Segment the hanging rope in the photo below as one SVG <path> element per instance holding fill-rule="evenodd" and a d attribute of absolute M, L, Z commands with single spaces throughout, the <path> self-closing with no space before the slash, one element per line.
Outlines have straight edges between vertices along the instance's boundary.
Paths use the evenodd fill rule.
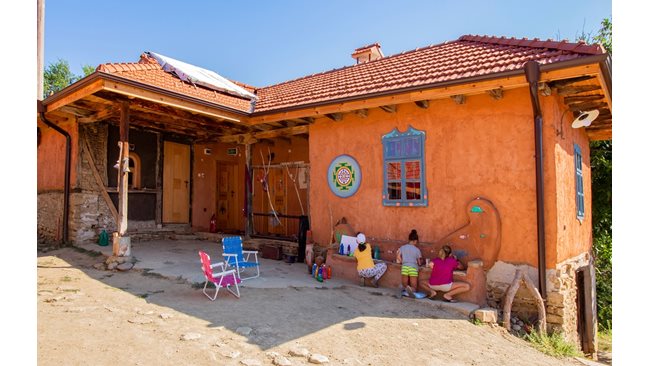
<path fill-rule="evenodd" d="M 272 158 L 271 159 L 270 148 L 269 151 L 269 162 L 268 166 L 265 164 L 263 154 L 260 149 L 260 154 L 262 158 L 262 162 L 264 173 L 264 177 L 262 181 L 263 189 L 264 187 L 267 194 L 267 195 L 270 207 L 272 211 L 275 218 L 281 227 L 282 223 L 278 217 L 275 209 L 274 208 L 270 194 L 270 190 L 268 184 L 268 176 L 270 171 L 270 167 Z"/>
<path fill-rule="evenodd" d="M 304 215 L 305 214 L 301 199 L 296 182 L 296 181 L 300 167 L 297 167 L 295 176 L 291 174 L 287 165 L 285 165 L 285 167 L 287 171 L 288 176 L 293 183 L 296 193 L 300 206 L 301 210 L 301 214 Z"/>

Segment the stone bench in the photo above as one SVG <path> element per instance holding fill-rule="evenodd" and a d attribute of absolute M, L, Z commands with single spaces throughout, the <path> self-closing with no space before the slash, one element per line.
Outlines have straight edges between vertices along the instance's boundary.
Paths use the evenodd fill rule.
<path fill-rule="evenodd" d="M 470 291 L 454 296 L 460 301 L 472 303 L 481 306 L 486 306 L 487 302 L 487 296 L 486 277 L 482 260 L 477 259 L 466 262 L 466 270 L 456 270 L 453 275 L 454 281 L 462 281 L 470 284 Z M 358 273 L 356 269 L 357 262 L 356 258 L 339 254 L 333 250 L 328 250 L 326 264 L 332 267 L 332 278 L 343 278 L 358 283 L 359 279 Z M 377 284 L 382 287 L 397 288 L 401 283 L 401 264 L 395 263 L 395 255 L 396 249 L 392 249 L 389 246 L 385 247 L 386 255 L 382 255 L 380 260 L 374 260 L 376 264 L 379 261 L 386 263 L 388 269 Z M 431 272 L 430 268 L 422 266 L 419 271 L 418 280 L 418 290 L 426 293 L 426 291 Z M 426 254 L 422 250 L 423 258 L 434 258 L 436 255 L 431 256 L 428 250 Z"/>

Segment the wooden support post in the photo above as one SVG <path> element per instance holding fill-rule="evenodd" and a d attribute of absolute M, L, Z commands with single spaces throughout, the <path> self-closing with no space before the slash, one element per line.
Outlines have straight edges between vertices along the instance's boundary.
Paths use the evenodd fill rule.
<path fill-rule="evenodd" d="M 247 174 L 246 175 L 248 179 L 245 184 L 246 194 L 246 218 L 245 235 L 246 239 L 249 239 L 253 233 L 253 199 L 252 192 L 253 178 L 252 155 L 252 144 L 248 142 L 245 146 L 245 161 Z"/>
<path fill-rule="evenodd" d="M 129 106 L 128 102 L 122 102 L 121 108 L 120 129 L 120 140 L 118 143 L 120 147 L 120 154 L 118 174 L 118 212 L 117 233 L 114 234 L 113 243 L 113 255 L 118 256 L 130 256 L 130 239 L 126 234 L 128 227 L 128 176 L 129 154 L 129 138 L 128 134 L 129 130 Z"/>

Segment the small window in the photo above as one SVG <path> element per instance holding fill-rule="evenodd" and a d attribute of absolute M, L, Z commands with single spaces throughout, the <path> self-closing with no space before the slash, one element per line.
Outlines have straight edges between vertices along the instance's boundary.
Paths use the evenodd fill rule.
<path fill-rule="evenodd" d="M 382 137 L 384 173 L 384 185 L 382 201 L 385 206 L 427 206 L 428 200 L 424 178 L 424 144 L 425 132 L 410 128 L 402 134 L 396 129 Z"/>
<path fill-rule="evenodd" d="M 574 144 L 574 150 L 575 172 L 576 200 L 576 205 L 577 217 L 581 222 L 584 218 L 584 198 L 583 181 L 582 160 L 582 156 L 580 147 L 576 144 Z"/>
<path fill-rule="evenodd" d="M 141 160 L 139 156 L 133 152 L 129 152 L 129 169 L 130 173 L 128 175 L 128 185 L 130 189 L 141 189 Z"/>

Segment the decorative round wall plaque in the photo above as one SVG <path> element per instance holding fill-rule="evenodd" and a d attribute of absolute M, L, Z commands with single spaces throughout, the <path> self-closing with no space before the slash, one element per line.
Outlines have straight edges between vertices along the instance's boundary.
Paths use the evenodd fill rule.
<path fill-rule="evenodd" d="M 336 196 L 346 198 L 351 196 L 356 193 L 361 183 L 361 170 L 356 160 L 352 157 L 348 155 L 340 155 L 334 159 L 329 166 L 327 176 L 329 187 Z"/>

